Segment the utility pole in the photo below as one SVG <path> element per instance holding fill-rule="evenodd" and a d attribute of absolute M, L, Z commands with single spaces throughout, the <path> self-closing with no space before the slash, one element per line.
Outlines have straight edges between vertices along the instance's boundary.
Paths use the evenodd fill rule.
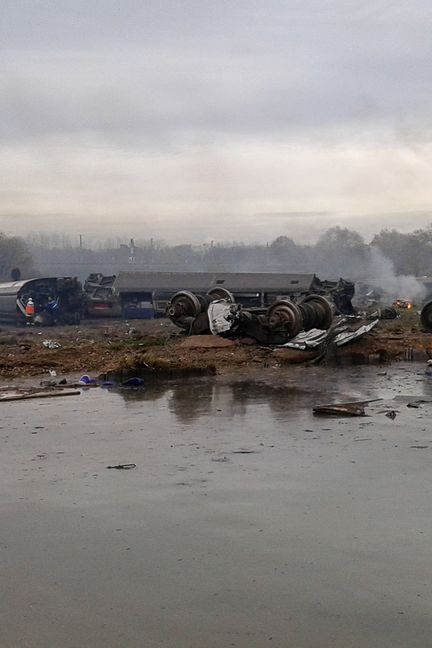
<path fill-rule="evenodd" d="M 81 250 L 83 247 L 83 235 L 81 234 L 79 234 L 79 246 Z"/>

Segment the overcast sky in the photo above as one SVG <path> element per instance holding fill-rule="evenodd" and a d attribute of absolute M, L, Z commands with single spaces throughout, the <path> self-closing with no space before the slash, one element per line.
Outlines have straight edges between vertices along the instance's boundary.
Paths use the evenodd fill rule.
<path fill-rule="evenodd" d="M 432 5 L 430 0 L 298 0 L 2 0 L 0 4 L 0 229 L 14 235 L 41 229 L 96 236 L 119 235 L 163 239 L 169 242 L 224 240 L 267 241 L 281 234 L 312 241 L 327 227 L 338 224 L 354 227 L 367 237 L 384 226 L 411 229 L 432 222 Z"/>

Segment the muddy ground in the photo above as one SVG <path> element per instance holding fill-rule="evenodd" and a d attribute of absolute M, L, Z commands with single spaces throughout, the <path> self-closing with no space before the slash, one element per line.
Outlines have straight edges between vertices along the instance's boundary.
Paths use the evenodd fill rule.
<path fill-rule="evenodd" d="M 0 327 L 0 376 L 8 378 L 45 374 L 50 370 L 54 370 L 59 374 L 81 372 L 100 374 L 150 367 L 161 370 L 194 369 L 222 373 L 234 367 L 263 366 L 275 366 L 299 360 L 292 353 L 263 347 L 250 340 L 237 340 L 230 345 L 219 348 L 220 338 L 209 339 L 210 348 L 205 346 L 205 341 L 196 338 L 192 343 L 168 320 L 141 320 L 126 322 L 122 320 L 85 321 L 79 326 L 68 326 L 48 328 L 24 327 Z M 375 329 L 361 339 L 339 350 L 332 361 L 365 363 L 377 361 L 383 362 L 407 359 L 424 360 L 432 350 L 432 334 L 420 331 L 418 314 L 402 313 L 401 318 L 393 321 L 381 321 Z M 42 345 L 45 339 L 51 339 L 60 344 L 60 349 L 47 349 Z"/>

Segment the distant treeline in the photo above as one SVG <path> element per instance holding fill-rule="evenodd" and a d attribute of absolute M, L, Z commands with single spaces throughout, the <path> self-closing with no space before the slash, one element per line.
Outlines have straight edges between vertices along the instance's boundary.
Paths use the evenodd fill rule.
<path fill-rule="evenodd" d="M 219 243 L 198 245 L 170 245 L 155 240 L 137 241 L 106 240 L 101 242 L 96 249 L 73 243 L 68 237 L 56 235 L 34 234 L 24 239 L 0 235 L 0 272 L 2 280 L 8 280 L 12 267 L 20 266 L 24 277 L 35 273 L 48 276 L 63 275 L 79 276 L 83 280 L 90 272 L 102 272 L 106 274 L 117 274 L 120 270 L 159 271 L 221 271 L 244 272 L 314 272 L 321 278 L 329 279 L 343 277 L 357 280 L 370 278 L 371 273 L 380 274 L 379 259 L 384 260 L 387 273 L 391 267 L 395 274 L 420 276 L 432 274 L 432 226 L 405 234 L 392 230 L 382 230 L 368 244 L 358 232 L 346 228 L 334 227 L 326 231 L 314 245 L 300 245 L 288 236 L 280 236 L 268 244 Z"/>

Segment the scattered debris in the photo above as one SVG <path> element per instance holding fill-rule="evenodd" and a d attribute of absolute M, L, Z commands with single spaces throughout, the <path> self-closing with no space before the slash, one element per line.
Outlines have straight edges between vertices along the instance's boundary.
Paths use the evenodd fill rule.
<path fill-rule="evenodd" d="M 350 403 L 340 404 L 321 405 L 313 407 L 313 415 L 338 416 L 366 416 L 364 408 L 362 404 Z"/>
<path fill-rule="evenodd" d="M 123 463 L 125 464 L 109 465 L 105 467 L 108 469 L 125 470 L 129 470 L 137 467 L 135 463 Z"/>
<path fill-rule="evenodd" d="M 303 331 L 301 332 L 291 340 L 278 348 L 289 348 L 302 350 L 313 349 L 319 346 L 326 340 L 329 331 L 314 328 L 307 331 Z"/>
<path fill-rule="evenodd" d="M 243 449 L 238 449 L 240 450 L 233 451 L 232 454 L 253 454 L 257 452 L 255 450 Z"/>
<path fill-rule="evenodd" d="M 88 374 L 85 374 L 81 376 L 78 382 L 79 385 L 88 386 L 92 385 L 96 385 L 96 381 L 95 379 L 90 377 Z"/>
<path fill-rule="evenodd" d="M 80 390 L 63 389 L 61 390 L 40 391 L 14 392 L 8 392 L 0 394 L 0 401 L 5 402 L 38 398 L 45 398 L 65 396 L 80 395 Z"/>
<path fill-rule="evenodd" d="M 393 420 L 396 418 L 397 414 L 398 413 L 394 410 L 389 410 L 385 412 L 385 416 Z"/>
<path fill-rule="evenodd" d="M 44 347 L 53 350 L 51 349 L 56 349 L 61 348 L 62 345 L 60 343 L 50 339 L 45 339 L 42 343 Z"/>
<path fill-rule="evenodd" d="M 379 320 L 377 318 L 368 324 L 365 324 L 353 331 L 344 331 L 340 333 L 334 338 L 333 342 L 339 347 L 346 344 L 351 342 L 359 338 L 365 334 L 369 332 L 378 324 Z"/>

